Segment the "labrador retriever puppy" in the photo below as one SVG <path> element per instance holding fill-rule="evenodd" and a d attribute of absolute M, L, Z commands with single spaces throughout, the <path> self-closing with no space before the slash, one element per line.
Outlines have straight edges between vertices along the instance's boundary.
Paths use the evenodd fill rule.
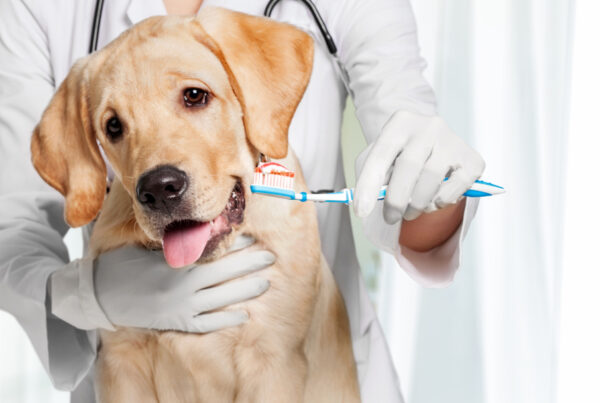
<path fill-rule="evenodd" d="M 247 310 L 250 320 L 243 325 L 207 334 L 193 334 L 125 328 L 112 332 L 102 331 L 96 370 L 97 399 L 106 402 L 359 402 L 359 390 L 345 306 L 321 251 L 314 205 L 252 195 L 249 189 L 259 157 L 274 158 L 296 172 L 295 191 L 307 191 L 299 164 L 287 144 L 287 129 L 311 75 L 313 44 L 309 35 L 287 24 L 217 8 L 206 8 L 195 17 L 152 17 L 135 26 L 100 51 L 77 62 L 46 110 L 32 138 L 32 160 L 41 177 L 65 196 L 65 220 L 72 226 L 82 226 L 97 218 L 90 245 L 91 256 L 128 244 L 163 250 L 167 263 L 177 268 L 222 257 L 237 234 L 245 233 L 257 238 L 257 246 L 275 252 L 276 262 L 260 274 L 270 280 L 271 288 L 258 298 L 227 308 Z M 117 176 L 106 196 L 106 167 L 97 143 L 101 145 Z"/>

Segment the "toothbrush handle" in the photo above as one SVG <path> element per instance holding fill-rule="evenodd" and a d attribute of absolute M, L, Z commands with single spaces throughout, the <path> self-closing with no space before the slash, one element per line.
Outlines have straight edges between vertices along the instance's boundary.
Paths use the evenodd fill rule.
<path fill-rule="evenodd" d="M 491 196 L 499 194 L 505 193 L 505 189 L 503 187 L 487 182 L 480 180 L 476 180 L 469 190 L 466 191 L 463 195 L 467 197 L 482 197 Z"/>
<path fill-rule="evenodd" d="M 463 196 L 470 197 L 485 197 L 505 193 L 505 189 L 497 185 L 487 182 L 479 180 L 476 180 L 469 190 L 464 193 L 463 192 Z M 386 186 L 382 186 L 378 196 L 378 200 L 382 200 L 385 199 L 387 191 L 387 184 Z M 352 196 L 353 198 L 353 191 Z"/>

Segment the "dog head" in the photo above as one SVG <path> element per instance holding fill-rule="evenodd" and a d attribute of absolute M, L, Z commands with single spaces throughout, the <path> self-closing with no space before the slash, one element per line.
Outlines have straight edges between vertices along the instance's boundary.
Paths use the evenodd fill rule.
<path fill-rule="evenodd" d="M 151 241 L 162 242 L 167 260 L 174 268 L 189 264 L 206 255 L 243 220 L 245 189 L 252 177 L 252 172 L 260 153 L 275 158 L 283 158 L 287 152 L 287 133 L 290 122 L 311 75 L 313 49 L 312 39 L 305 33 L 287 24 L 217 8 L 206 8 L 196 17 L 153 17 L 133 27 L 102 50 L 76 63 L 50 103 L 34 133 L 32 141 L 32 158 L 36 169 L 45 180 L 65 196 L 65 219 L 72 226 L 81 226 L 94 219 L 102 206 L 106 187 L 106 168 L 98 146 L 99 142 L 132 202 L 136 221 Z"/>

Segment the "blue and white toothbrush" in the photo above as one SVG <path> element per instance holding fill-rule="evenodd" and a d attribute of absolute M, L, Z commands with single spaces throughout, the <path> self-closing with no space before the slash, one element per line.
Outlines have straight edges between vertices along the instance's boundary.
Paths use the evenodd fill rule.
<path fill-rule="evenodd" d="M 346 188 L 336 192 L 322 191 L 312 193 L 308 192 L 295 192 L 293 189 L 294 177 L 294 173 L 280 164 L 273 162 L 268 162 L 259 165 L 255 170 L 254 181 L 250 187 L 252 193 L 265 195 L 304 202 L 308 201 L 352 204 L 354 193 L 354 189 Z M 505 193 L 505 188 L 488 182 L 477 180 L 463 195 L 467 197 L 485 197 Z M 382 186 L 379 195 L 378 200 L 382 200 L 386 197 L 387 186 Z"/>

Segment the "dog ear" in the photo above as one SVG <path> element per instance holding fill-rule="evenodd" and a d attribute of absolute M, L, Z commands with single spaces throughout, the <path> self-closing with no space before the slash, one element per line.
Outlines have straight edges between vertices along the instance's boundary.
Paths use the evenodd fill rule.
<path fill-rule="evenodd" d="M 42 178 L 65 197 L 65 220 L 71 227 L 77 227 L 88 223 L 96 217 L 104 200 L 106 189 L 106 168 L 95 139 L 87 97 L 87 81 L 85 75 L 85 59 L 75 65 L 54 96 L 34 131 L 31 144 L 32 162 Z"/>
<path fill-rule="evenodd" d="M 309 35 L 295 27 L 266 18 L 252 16 L 220 8 L 208 7 L 201 10 L 195 22 L 199 22 L 204 31 L 216 44 L 217 49 L 212 49 L 221 60 L 229 75 L 230 82 L 243 109 L 243 121 L 249 141 L 259 152 L 274 158 L 286 157 L 288 145 L 288 130 L 291 120 L 308 84 L 312 70 L 313 56 L 313 41 Z M 210 47 L 201 34 L 197 39 Z"/>

